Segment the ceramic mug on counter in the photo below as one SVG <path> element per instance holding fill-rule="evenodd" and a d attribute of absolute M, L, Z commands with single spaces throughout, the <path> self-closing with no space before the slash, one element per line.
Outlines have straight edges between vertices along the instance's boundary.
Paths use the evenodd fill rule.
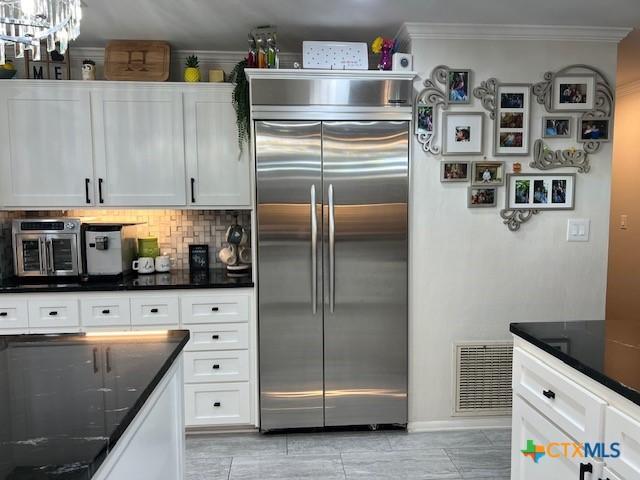
<path fill-rule="evenodd" d="M 171 261 L 169 256 L 167 255 L 160 255 L 162 256 L 157 256 L 155 259 L 155 269 L 157 272 L 161 272 L 165 273 L 170 271 L 171 269 Z"/>
<path fill-rule="evenodd" d="M 132 265 L 132 269 L 136 271 L 141 274 L 149 274 L 155 272 L 154 262 L 154 258 L 150 257 L 141 257 L 137 260 L 133 261 Z"/>

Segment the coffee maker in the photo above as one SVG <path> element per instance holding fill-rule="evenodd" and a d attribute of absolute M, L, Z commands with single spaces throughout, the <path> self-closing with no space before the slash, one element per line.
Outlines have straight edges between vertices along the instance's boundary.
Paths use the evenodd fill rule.
<path fill-rule="evenodd" d="M 82 247 L 84 272 L 90 276 L 121 276 L 131 272 L 132 263 L 137 256 L 136 224 L 106 223 L 82 223 Z"/>

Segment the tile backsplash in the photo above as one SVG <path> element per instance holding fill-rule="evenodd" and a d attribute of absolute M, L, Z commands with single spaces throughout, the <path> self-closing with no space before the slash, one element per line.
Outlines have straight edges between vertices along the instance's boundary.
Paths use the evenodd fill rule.
<path fill-rule="evenodd" d="M 169 254 L 172 260 L 172 269 L 189 269 L 188 249 L 190 244 L 209 244 L 210 267 L 223 267 L 217 257 L 218 250 L 226 243 L 225 234 L 228 226 L 233 224 L 237 215 L 239 224 L 248 229 L 251 225 L 251 211 L 176 210 L 124 210 L 77 210 L 55 211 L 10 211 L 0 212 L 0 277 L 13 274 L 10 232 L 12 219 L 39 217 L 43 218 L 70 217 L 80 218 L 86 221 L 125 223 L 138 223 L 138 237 L 157 237 L 161 252 Z"/>

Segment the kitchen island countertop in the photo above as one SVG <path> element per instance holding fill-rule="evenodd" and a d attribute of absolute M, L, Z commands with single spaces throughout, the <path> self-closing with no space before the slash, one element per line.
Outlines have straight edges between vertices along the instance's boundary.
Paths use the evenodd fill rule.
<path fill-rule="evenodd" d="M 122 335 L 30 335 L 0 336 L 0 480 L 33 480 L 44 479 L 71 480 L 92 478 L 181 353 L 189 338 L 189 331 L 176 330 Z"/>

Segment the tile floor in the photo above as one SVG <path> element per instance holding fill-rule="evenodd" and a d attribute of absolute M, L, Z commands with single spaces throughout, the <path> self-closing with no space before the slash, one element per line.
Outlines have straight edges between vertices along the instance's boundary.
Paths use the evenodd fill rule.
<path fill-rule="evenodd" d="M 359 479 L 377 480 L 388 479 L 398 480 L 439 479 L 508 480 L 510 476 L 510 430 L 473 430 L 418 433 L 407 433 L 399 431 L 271 434 L 224 434 L 205 436 L 191 436 L 187 438 L 185 480 L 285 480 L 304 479 L 308 480 Z"/>

